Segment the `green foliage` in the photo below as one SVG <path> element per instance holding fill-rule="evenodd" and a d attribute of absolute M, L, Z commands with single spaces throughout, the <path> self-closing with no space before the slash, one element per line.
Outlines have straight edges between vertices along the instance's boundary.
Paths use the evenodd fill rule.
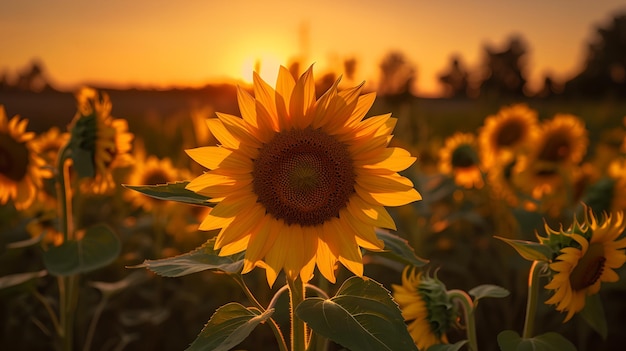
<path fill-rule="evenodd" d="M 382 256 L 404 264 L 419 267 L 421 267 L 428 263 L 428 260 L 418 257 L 413 249 L 408 242 L 399 236 L 383 230 L 376 230 L 377 237 L 385 243 L 384 251 L 371 253 Z"/>
<path fill-rule="evenodd" d="M 71 129 L 71 137 L 69 146 L 71 151 L 70 156 L 73 161 L 73 166 L 80 178 L 93 178 L 96 172 L 94 162 L 95 144 L 97 129 L 97 117 L 95 112 L 87 116 L 83 116 L 77 119 Z"/>
<path fill-rule="evenodd" d="M 131 185 L 123 184 L 124 187 L 144 194 L 157 199 L 173 201 L 178 202 L 195 205 L 208 206 L 213 207 L 214 204 L 207 202 L 209 198 L 196 193 L 190 190 L 186 189 L 187 184 L 189 184 L 189 181 L 178 181 L 172 183 L 153 185 Z"/>
<path fill-rule="evenodd" d="M 605 314 L 602 302 L 599 294 L 594 294 L 586 297 L 585 306 L 580 314 L 587 324 L 599 334 L 606 340 L 608 333 L 608 328 Z"/>
<path fill-rule="evenodd" d="M 242 342 L 259 324 L 264 322 L 272 316 L 274 310 L 270 309 L 262 313 L 257 308 L 249 308 L 237 303 L 229 303 L 216 310 L 195 341 L 190 346 L 186 351 L 201 351 L 205 350 L 220 351 L 227 351 Z"/>
<path fill-rule="evenodd" d="M 43 257 L 44 264 L 50 274 L 58 276 L 66 276 L 93 271 L 94 270 L 106 266 L 118 257 L 121 249 L 121 245 L 120 241 L 111 228 L 104 224 L 97 224 L 87 229 L 83 237 L 77 240 L 68 240 L 59 246 L 51 248 L 44 252 Z"/>
<path fill-rule="evenodd" d="M 530 261 L 548 261 L 553 257 L 553 252 L 551 248 L 545 245 L 534 242 L 529 241 L 508 239 L 503 237 L 495 236 L 497 238 L 507 243 L 513 247 L 522 257 Z"/>
<path fill-rule="evenodd" d="M 517 332 L 510 330 L 506 330 L 498 334 L 498 344 L 501 351 L 576 351 L 576 347 L 568 340 L 560 334 L 553 332 L 546 333 L 532 338 L 521 338 Z"/>
<path fill-rule="evenodd" d="M 169 277 L 178 277 L 206 270 L 217 270 L 229 273 L 239 273 L 243 267 L 243 260 L 245 253 L 241 253 L 230 256 L 219 256 L 217 251 L 214 248 L 215 240 L 214 237 L 198 248 L 190 252 L 180 255 L 174 257 L 156 260 L 145 260 L 142 264 L 130 267 L 128 268 L 146 268 L 162 276 Z"/>
<path fill-rule="evenodd" d="M 486 298 L 502 298 L 507 296 L 511 293 L 508 290 L 502 287 L 495 285 L 487 284 L 479 285 L 468 291 L 469 294 L 474 297 L 474 304 L 476 304 L 479 299 Z"/>
<path fill-rule="evenodd" d="M 437 344 L 430 347 L 426 350 L 424 351 L 459 351 L 464 345 L 468 343 L 468 340 L 463 340 L 452 344 Z"/>
<path fill-rule="evenodd" d="M 308 298 L 296 307 L 296 315 L 311 327 L 313 331 L 351 350 L 375 351 L 386 350 L 418 350 L 408 332 L 400 311 L 390 294 L 383 286 L 371 279 L 355 277 L 351 277 L 343 283 L 335 296 L 329 299 L 317 298 Z"/>

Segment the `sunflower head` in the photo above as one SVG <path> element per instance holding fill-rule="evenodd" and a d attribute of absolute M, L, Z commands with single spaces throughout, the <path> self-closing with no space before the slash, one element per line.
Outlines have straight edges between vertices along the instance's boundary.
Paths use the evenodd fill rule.
<path fill-rule="evenodd" d="M 97 193 L 103 193 L 113 188 L 112 169 L 130 165 L 133 157 L 128 153 L 131 148 L 132 134 L 127 132 L 128 127 L 126 121 L 122 119 L 114 119 L 110 116 L 111 104 L 108 95 L 89 88 L 83 88 L 76 94 L 77 104 L 77 112 L 70 126 L 71 134 L 70 144 L 73 165 L 79 177 L 85 179 L 82 190 Z"/>
<path fill-rule="evenodd" d="M 470 133 L 463 133 L 459 132 L 446 139 L 443 149 L 439 153 L 440 162 L 439 166 L 441 173 L 453 175 L 456 183 L 467 188 L 480 188 L 484 185 L 483 176 L 480 166 L 480 161 L 477 146 L 474 135 Z"/>
<path fill-rule="evenodd" d="M 403 272 L 401 285 L 392 285 L 394 298 L 401 310 L 403 316 L 408 325 L 409 332 L 420 350 L 426 350 L 435 344 L 448 344 L 446 333 L 455 326 L 458 315 L 457 307 L 448 296 L 445 285 L 436 277 L 421 271 L 412 270 L 407 266 Z"/>
<path fill-rule="evenodd" d="M 360 248 L 379 250 L 385 245 L 375 234 L 374 227 L 396 228 L 384 206 L 399 206 L 421 199 L 411 181 L 397 173 L 409 167 L 416 160 L 405 149 L 389 146 L 396 120 L 388 114 L 363 119 L 374 101 L 374 93 L 361 95 L 362 85 L 340 91 L 336 82 L 318 100 L 311 66 L 297 81 L 286 68 L 280 67 L 276 88 L 271 87 L 255 73 L 253 77 L 253 97 L 239 87 L 237 94 L 241 117 L 220 113 L 206 122 L 220 145 L 187 150 L 188 155 L 209 170 L 192 181 L 186 188 L 210 198 L 216 205 L 199 226 L 201 230 L 220 229 L 215 246 L 223 256 L 246 251 L 243 273 L 249 272 L 256 266 L 265 268 L 270 286 L 282 270 L 290 280 L 299 275 L 305 282 L 311 278 L 315 267 L 330 281 L 335 282 L 335 268 L 338 261 L 357 275 L 362 275 L 363 266 Z"/>
<path fill-rule="evenodd" d="M 571 319 L 573 315 L 584 308 L 586 297 L 597 293 L 602 282 L 615 282 L 620 279 L 615 270 L 621 267 L 626 261 L 626 238 L 618 239 L 626 228 L 623 212 L 603 216 L 599 222 L 591 209 L 585 207 L 584 218 L 581 222 L 575 218 L 569 229 L 556 231 L 551 229 L 546 225 L 548 237 L 539 239 L 544 243 L 552 247 L 557 256 L 550 261 L 551 279 L 545 288 L 552 291 L 553 295 L 545 303 L 555 305 L 558 312 L 567 312 L 565 322 Z"/>
<path fill-rule="evenodd" d="M 0 104 L 0 204 L 6 204 L 11 198 L 17 210 L 22 210 L 30 206 L 36 198 L 37 191 L 42 185 L 42 178 L 50 178 L 52 174 L 48 169 L 44 168 L 45 162 L 39 155 L 37 144 L 33 142 L 34 133 L 25 131 L 29 121 L 15 116 L 9 120 L 5 113 L 4 107 Z"/>
<path fill-rule="evenodd" d="M 497 163 L 504 158 L 506 162 L 516 153 L 524 151 L 529 145 L 530 141 L 536 132 L 537 124 L 537 115 L 536 111 L 530 108 L 525 104 L 516 104 L 511 106 L 502 107 L 496 115 L 488 116 L 485 120 L 483 125 L 480 129 L 478 137 L 478 141 L 483 158 L 483 164 L 487 169 Z"/>

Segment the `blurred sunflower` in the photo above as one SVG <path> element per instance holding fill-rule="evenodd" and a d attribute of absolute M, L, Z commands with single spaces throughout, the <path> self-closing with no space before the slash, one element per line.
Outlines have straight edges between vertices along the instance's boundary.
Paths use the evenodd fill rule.
<path fill-rule="evenodd" d="M 610 178 L 614 181 L 612 189 L 612 194 L 610 202 L 610 210 L 613 212 L 622 211 L 626 211 L 626 159 L 618 159 L 614 161 L 609 165 L 608 170 L 608 174 Z"/>
<path fill-rule="evenodd" d="M 439 169 L 444 174 L 452 175 L 455 179 L 455 183 L 466 188 L 481 188 L 484 184 L 477 147 L 476 140 L 473 134 L 457 132 L 452 136 L 446 139 L 444 146 L 439 153 Z"/>
<path fill-rule="evenodd" d="M 602 282 L 618 282 L 619 277 L 614 270 L 620 268 L 626 261 L 626 255 L 624 251 L 626 247 L 626 238 L 617 239 L 626 229 L 623 212 L 618 212 L 614 216 L 610 214 L 604 216 L 602 223 L 599 223 L 591 209 L 585 208 L 585 218 L 581 224 L 575 219 L 570 229 L 566 231 L 555 231 L 545 226 L 549 238 L 543 238 L 544 242 L 559 242 L 562 247 L 559 252 L 560 254 L 548 265 L 553 273 L 552 278 L 545 288 L 553 291 L 553 295 L 547 300 L 546 304 L 556 305 L 556 311 L 567 312 L 565 323 L 576 313 L 584 309 L 586 296 L 598 293 Z M 551 236 L 559 236 L 563 239 L 551 238 Z"/>
<path fill-rule="evenodd" d="M 533 137 L 537 127 L 537 115 L 536 111 L 530 108 L 525 104 L 516 104 L 511 106 L 503 107 L 499 110 L 497 114 L 489 116 L 485 119 L 483 126 L 479 129 L 478 138 L 484 168 L 488 169 L 502 160 L 509 163 L 514 154 L 524 151 Z"/>
<path fill-rule="evenodd" d="M 388 114 L 362 120 L 374 101 L 375 93 L 360 96 L 362 85 L 338 92 L 338 81 L 316 101 L 312 66 L 296 81 L 286 68 L 280 67 L 275 90 L 254 73 L 253 78 L 254 98 L 240 88 L 237 95 L 242 118 L 222 113 L 207 121 L 209 128 L 221 145 L 187 150 L 189 157 L 210 170 L 192 181 L 186 188 L 209 197 L 216 205 L 199 226 L 201 230 L 221 229 L 214 246 L 225 256 L 246 250 L 243 274 L 258 266 L 265 269 L 268 282 L 271 286 L 282 269 L 290 280 L 300 276 L 305 282 L 311 279 L 315 266 L 331 282 L 335 281 L 335 265 L 340 262 L 356 275 L 362 276 L 363 265 L 360 247 L 380 251 L 385 245 L 375 234 L 375 227 L 395 229 L 395 224 L 384 206 L 398 206 L 422 199 L 411 181 L 397 173 L 408 168 L 416 160 L 406 150 L 396 147 L 388 147 L 396 120 Z"/>
<path fill-rule="evenodd" d="M 128 130 L 127 120 L 121 119 L 114 119 L 110 115 L 112 105 L 107 94 L 99 92 L 90 88 L 82 88 L 76 95 L 78 111 L 70 125 L 72 149 L 72 158 L 79 177 L 84 179 L 81 187 L 83 191 L 101 194 L 113 189 L 115 185 L 112 175 L 113 169 L 130 165 L 133 159 L 129 153 L 133 136 Z"/>
<path fill-rule="evenodd" d="M 409 323 L 408 328 L 409 332 L 417 346 L 421 350 L 426 350 L 435 344 L 448 344 L 447 333 L 455 324 L 458 313 L 455 306 L 448 297 L 445 285 L 438 279 L 429 276 L 420 271 L 411 270 L 407 266 L 403 272 L 401 285 L 392 285 L 394 299 L 398 304 L 404 319 Z"/>
<path fill-rule="evenodd" d="M 4 205 L 12 198 L 16 210 L 24 210 L 32 204 L 36 197 L 37 192 L 42 184 L 42 178 L 52 177 L 50 170 L 44 168 L 45 163 L 39 156 L 39 151 L 36 144 L 32 142 L 34 137 L 34 132 L 26 132 L 28 120 L 24 119 L 20 120 L 19 116 L 15 116 L 9 121 L 5 113 L 4 106 L 0 105 L 0 204 Z"/>
<path fill-rule="evenodd" d="M 70 137 L 69 133 L 65 132 L 61 132 L 58 127 L 52 127 L 47 131 L 38 135 L 34 140 L 40 152 L 40 155 L 45 161 L 48 165 L 55 166 L 57 158 L 59 151 L 68 141 Z"/>

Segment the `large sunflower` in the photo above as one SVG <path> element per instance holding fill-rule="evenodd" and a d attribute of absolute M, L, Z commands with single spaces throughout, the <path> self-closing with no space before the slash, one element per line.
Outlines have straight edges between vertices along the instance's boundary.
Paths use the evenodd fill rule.
<path fill-rule="evenodd" d="M 571 230 L 558 232 L 551 230 L 546 224 L 546 229 L 549 235 L 560 235 L 570 238 L 569 244 L 560 249 L 560 253 L 549 266 L 553 273 L 552 280 L 544 287 L 555 292 L 545 303 L 556 305 L 556 310 L 567 313 L 564 323 L 576 313 L 584 309 L 586 296 L 598 293 L 602 282 L 618 282 L 619 277 L 614 270 L 620 268 L 626 261 L 626 255 L 624 251 L 626 247 L 626 238 L 617 239 L 626 228 L 623 212 L 606 215 L 600 224 L 590 208 L 582 224 L 575 220 Z"/>
<path fill-rule="evenodd" d="M 32 204 L 36 197 L 37 191 L 42 185 L 42 179 L 52 175 L 50 171 L 43 168 L 45 162 L 40 158 L 36 145 L 32 141 L 34 137 L 34 132 L 26 132 L 28 121 L 15 116 L 9 121 L 5 113 L 4 106 L 0 105 L 0 204 L 5 204 L 12 198 L 16 210 L 23 210 Z"/>
<path fill-rule="evenodd" d="M 257 75 L 253 76 L 254 98 L 239 87 L 237 95 L 242 118 L 222 113 L 207 122 L 212 133 L 222 145 L 186 150 L 190 157 L 210 170 L 192 181 L 186 188 L 209 197 L 217 204 L 200 225 L 201 230 L 221 229 L 215 244 L 221 255 L 229 255 L 246 250 L 243 274 L 258 266 L 266 269 L 267 280 L 271 286 L 282 269 L 290 280 L 299 276 L 305 281 L 311 280 L 315 265 L 329 281 L 335 282 L 335 266 L 338 261 L 357 275 L 362 275 L 363 267 L 360 247 L 375 250 L 383 249 L 384 244 L 375 234 L 374 227 L 395 228 L 395 224 L 384 206 L 399 206 L 421 199 L 411 181 L 397 173 L 408 168 L 416 160 L 405 149 L 388 146 L 396 119 L 387 114 L 362 120 L 374 101 L 375 93 L 360 96 L 363 85 L 338 92 L 338 81 L 316 101 L 312 66 L 296 81 L 286 68 L 280 67 L 276 89 L 272 88 Z"/>
<path fill-rule="evenodd" d="M 442 173 L 454 176 L 455 183 L 466 188 L 480 188 L 484 185 L 483 174 L 480 167 L 480 161 L 475 138 L 473 134 L 458 132 L 446 139 L 444 147 L 439 151 L 439 168 Z"/>
<path fill-rule="evenodd" d="M 130 165 L 132 161 L 132 157 L 129 153 L 133 136 L 128 130 L 127 120 L 121 119 L 114 119 L 110 114 L 112 105 L 107 94 L 102 93 L 90 88 L 82 88 L 76 95 L 78 111 L 71 125 L 72 134 L 74 167 L 78 170 L 79 176 L 84 179 L 82 186 L 83 191 L 99 194 L 107 192 L 115 187 L 112 174 L 113 169 Z M 87 165 L 81 163 L 87 161 Z"/>
<path fill-rule="evenodd" d="M 478 140 L 482 157 L 483 165 L 487 170 L 500 161 L 509 162 L 515 153 L 524 152 L 536 131 L 537 123 L 537 115 L 536 111 L 530 108 L 525 104 L 516 104 L 511 106 L 502 107 L 496 115 L 492 115 L 487 117 L 479 131 Z"/>
<path fill-rule="evenodd" d="M 455 307 L 446 294 L 446 289 L 442 282 L 437 279 L 424 274 L 420 271 L 410 270 L 408 266 L 403 272 L 401 285 L 392 285 L 394 299 L 398 304 L 404 318 L 408 323 L 408 330 L 419 350 L 426 350 L 434 345 L 448 343 L 446 332 L 452 328 L 457 315 Z"/>

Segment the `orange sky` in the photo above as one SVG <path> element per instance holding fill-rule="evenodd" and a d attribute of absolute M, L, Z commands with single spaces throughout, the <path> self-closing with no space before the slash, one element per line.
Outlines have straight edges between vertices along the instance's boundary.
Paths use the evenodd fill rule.
<path fill-rule="evenodd" d="M 513 34 L 521 33 L 530 47 L 530 87 L 537 87 L 547 71 L 559 79 L 568 78 L 580 68 L 586 45 L 594 33 L 593 27 L 605 25 L 617 11 L 626 11 L 624 0 L 486 0 L 464 1 L 384 0 L 254 1 L 235 0 L 225 1 L 191 0 L 181 2 L 152 0 L 90 2 L 78 0 L 22 0 L 1 2 L 0 7 L 0 72 L 4 69 L 11 73 L 23 68 L 35 57 L 40 58 L 53 82 L 61 88 L 70 89 L 81 83 L 91 83 L 156 87 L 192 85 L 197 86 L 225 78 L 249 79 L 254 62 L 260 58 L 262 75 L 273 82 L 275 67 L 301 57 L 307 65 L 314 62 L 318 76 L 329 70 L 341 73 L 343 59 L 354 57 L 358 62 L 356 77 L 359 82 L 365 80 L 372 86 L 378 78 L 378 66 L 385 54 L 392 50 L 401 51 L 418 68 L 417 93 L 435 95 L 439 90 L 437 75 L 448 66 L 450 55 L 458 53 L 470 69 L 480 65 L 484 44 L 501 45 Z"/>

